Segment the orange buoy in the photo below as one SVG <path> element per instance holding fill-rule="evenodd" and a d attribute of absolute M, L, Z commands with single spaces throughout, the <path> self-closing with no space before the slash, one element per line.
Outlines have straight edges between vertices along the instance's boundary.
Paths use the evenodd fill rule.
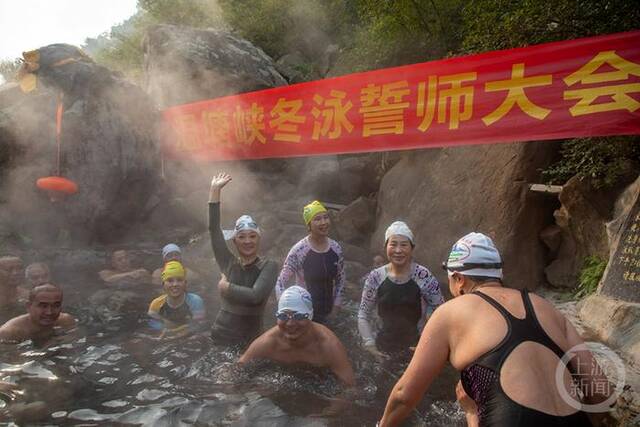
<path fill-rule="evenodd" d="M 36 182 L 37 187 L 48 192 L 61 193 L 67 195 L 74 194 L 78 192 L 78 187 L 76 183 L 70 180 L 63 177 L 57 176 L 50 176 L 38 179 Z"/>

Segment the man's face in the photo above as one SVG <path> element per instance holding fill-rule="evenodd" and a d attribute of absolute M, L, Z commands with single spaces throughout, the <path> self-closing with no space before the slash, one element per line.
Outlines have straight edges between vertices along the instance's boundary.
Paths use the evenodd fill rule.
<path fill-rule="evenodd" d="M 283 312 L 291 316 L 287 320 L 277 320 L 277 325 L 284 338 L 289 341 L 295 341 L 299 339 L 307 333 L 311 326 L 312 321 L 308 319 L 300 320 L 295 320 L 292 318 L 293 312 L 286 310 Z"/>
<path fill-rule="evenodd" d="M 125 272 L 131 269 L 129 257 L 127 252 L 123 250 L 113 252 L 112 259 L 112 266 L 116 271 Z"/>
<path fill-rule="evenodd" d="M 29 316 L 32 322 L 42 327 L 52 327 L 55 323 L 60 315 L 62 307 L 62 301 L 63 297 L 61 292 L 55 289 L 48 290 L 43 290 L 37 293 L 33 301 L 27 304 Z"/>
<path fill-rule="evenodd" d="M 169 296 L 173 298 L 178 298 L 182 296 L 186 291 L 186 281 L 184 278 L 172 277 L 162 282 L 165 293 Z"/>
<path fill-rule="evenodd" d="M 50 278 L 48 272 L 41 266 L 37 265 L 27 269 L 28 271 L 27 278 L 31 286 L 36 286 L 44 284 L 48 282 Z"/>

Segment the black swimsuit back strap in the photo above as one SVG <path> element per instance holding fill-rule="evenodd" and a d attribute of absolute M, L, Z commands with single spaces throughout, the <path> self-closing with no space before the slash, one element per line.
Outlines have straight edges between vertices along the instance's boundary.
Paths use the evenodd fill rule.
<path fill-rule="evenodd" d="M 479 291 L 475 291 L 471 293 L 479 296 L 482 298 L 496 309 L 506 320 L 508 324 L 511 320 L 515 318 L 514 316 L 499 303 L 494 299 L 488 295 Z"/>
<path fill-rule="evenodd" d="M 564 355 L 564 352 L 551 338 L 545 331 L 538 319 L 536 315 L 529 295 L 529 291 L 524 288 L 521 292 L 526 314 L 526 318 L 538 331 L 538 340 L 535 341 L 545 346 L 554 352 L 561 360 Z"/>

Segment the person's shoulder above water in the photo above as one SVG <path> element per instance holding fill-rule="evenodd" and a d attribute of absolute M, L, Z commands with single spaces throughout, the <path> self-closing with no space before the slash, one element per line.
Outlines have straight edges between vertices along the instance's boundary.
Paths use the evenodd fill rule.
<path fill-rule="evenodd" d="M 160 309 L 165 303 L 167 298 L 167 294 L 163 294 L 153 299 L 149 305 L 149 312 L 158 312 Z"/>
<path fill-rule="evenodd" d="M 9 320 L 0 327 L 0 341 L 21 341 L 27 338 L 23 332 L 25 326 L 28 326 L 29 318 L 29 314 L 24 314 Z"/>
<path fill-rule="evenodd" d="M 329 245 L 330 249 L 334 250 L 338 255 L 342 255 L 343 254 L 343 250 L 341 245 L 337 241 L 330 238 L 328 238 Z"/>
<path fill-rule="evenodd" d="M 185 303 L 193 310 L 204 310 L 204 302 L 202 298 L 198 295 L 194 293 L 187 292 L 185 296 Z"/>

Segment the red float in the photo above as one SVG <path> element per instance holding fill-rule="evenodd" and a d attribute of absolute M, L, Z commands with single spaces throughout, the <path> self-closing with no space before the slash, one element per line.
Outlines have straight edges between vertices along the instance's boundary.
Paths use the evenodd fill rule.
<path fill-rule="evenodd" d="M 56 193 L 60 193 L 65 195 L 69 195 L 77 193 L 78 187 L 76 183 L 70 180 L 63 177 L 57 176 L 51 176 L 47 177 L 44 177 L 37 180 L 36 184 L 38 188 L 46 191 Z"/>

